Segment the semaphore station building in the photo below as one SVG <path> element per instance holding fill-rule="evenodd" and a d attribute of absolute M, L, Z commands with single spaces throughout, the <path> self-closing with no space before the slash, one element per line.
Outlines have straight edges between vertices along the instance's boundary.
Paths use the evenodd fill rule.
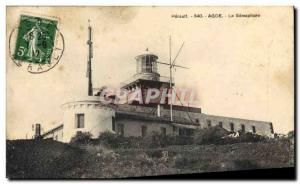
<path fill-rule="evenodd" d="M 35 133 L 34 137 L 51 138 L 58 141 L 69 142 L 74 135 L 78 132 L 90 132 L 93 137 L 98 137 L 101 132 L 110 131 L 127 137 L 129 136 L 144 137 L 156 133 L 168 135 L 191 136 L 195 129 L 201 129 L 214 126 L 219 126 L 233 132 L 241 131 L 246 132 L 250 132 L 261 135 L 269 136 L 274 133 L 272 123 L 268 122 L 218 116 L 205 114 L 201 112 L 201 108 L 185 106 L 183 104 L 173 103 L 173 100 L 179 98 L 172 89 L 176 85 L 171 80 L 163 80 L 157 70 L 159 62 L 157 61 L 158 56 L 152 53 L 147 50 L 136 57 L 136 73 L 131 80 L 126 82 L 119 91 L 127 93 L 120 97 L 116 91 L 105 89 L 97 91 L 92 91 L 92 72 L 91 68 L 92 52 L 91 28 L 89 25 L 89 39 L 87 43 L 89 47 L 88 72 L 88 95 L 84 97 L 68 101 L 62 104 L 63 115 L 62 124 L 41 134 L 41 124 L 36 124 L 34 128 Z"/>

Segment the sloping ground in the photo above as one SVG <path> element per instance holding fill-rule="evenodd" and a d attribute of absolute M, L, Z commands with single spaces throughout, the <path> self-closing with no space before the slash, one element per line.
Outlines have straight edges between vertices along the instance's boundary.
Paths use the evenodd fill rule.
<path fill-rule="evenodd" d="M 66 144 L 61 143 L 51 140 L 17 140 L 13 141 L 7 141 L 7 178 L 14 178 L 18 179 L 23 178 L 63 178 L 66 170 L 76 167 L 82 156 L 84 152 L 78 148 L 74 148 Z"/>
<path fill-rule="evenodd" d="M 69 145 L 47 140 L 41 141 L 7 141 L 7 177 L 12 178 L 58 178 L 62 177 L 67 178 L 109 178 L 142 176 L 175 174 L 184 173 L 194 173 L 216 171 L 236 170 L 269 168 L 290 167 L 294 167 L 294 148 L 290 141 L 286 140 L 274 140 L 267 142 L 230 144 L 226 145 L 200 145 L 170 146 L 165 148 L 153 149 L 123 149 L 109 150 L 99 145 L 86 145 L 79 148 L 74 148 Z"/>

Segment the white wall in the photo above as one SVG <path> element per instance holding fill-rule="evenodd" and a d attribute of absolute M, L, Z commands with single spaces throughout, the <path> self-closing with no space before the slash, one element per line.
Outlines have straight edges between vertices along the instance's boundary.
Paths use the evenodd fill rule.
<path fill-rule="evenodd" d="M 179 118 L 181 119 L 185 119 L 185 121 L 190 121 L 189 117 L 195 123 L 197 119 L 198 120 L 200 124 L 200 128 L 206 128 L 207 126 L 207 120 L 211 120 L 211 125 L 214 126 L 219 125 L 220 120 L 222 123 L 224 128 L 230 131 L 230 123 L 234 124 L 235 131 L 237 131 L 241 129 L 241 125 L 244 124 L 245 126 L 245 131 L 248 132 L 252 132 L 252 126 L 255 126 L 256 130 L 256 133 L 260 135 L 265 135 L 267 136 L 271 134 L 270 124 L 271 122 L 260 121 L 254 120 L 248 120 L 244 119 L 227 117 L 211 115 L 206 114 L 202 113 L 188 112 L 190 113 L 184 112 L 186 111 L 173 110 L 173 119 L 175 120 Z M 134 112 L 141 113 L 154 113 L 151 115 L 155 115 L 153 109 L 154 108 L 146 107 L 139 107 L 135 106 L 121 105 L 123 106 L 119 108 L 121 110 Z M 161 117 L 164 117 L 169 119 L 170 115 L 170 113 L 169 109 L 167 109 L 161 108 Z"/>
<path fill-rule="evenodd" d="M 117 124 L 124 124 L 124 135 L 125 137 L 134 136 L 139 137 L 137 136 L 142 136 L 142 126 L 146 126 L 147 128 L 147 135 L 152 135 L 152 133 L 153 131 L 159 133 L 161 133 L 161 127 L 167 128 L 166 129 L 166 134 L 169 135 L 178 135 L 178 129 L 177 127 L 177 131 L 173 132 L 173 125 L 169 124 L 158 123 L 148 122 L 150 121 L 136 120 L 131 120 L 125 119 L 121 118 L 123 119 L 117 119 L 116 122 L 116 126 L 117 128 Z"/>
<path fill-rule="evenodd" d="M 112 132 L 112 117 L 115 116 L 115 110 L 108 106 L 104 106 L 100 104 L 99 97 L 94 96 L 86 97 L 82 100 L 75 100 L 66 103 L 62 106 L 64 114 L 63 117 L 63 124 L 64 122 L 63 132 L 57 132 L 59 141 L 63 137 L 62 142 L 69 142 L 74 135 L 76 135 L 77 131 L 90 132 L 94 138 L 98 137 L 100 133 L 108 130 Z M 178 117 L 183 118 L 189 121 L 189 115 L 195 123 L 198 120 L 200 124 L 200 128 L 207 128 L 207 120 L 210 120 L 212 126 L 217 126 L 221 120 L 224 128 L 230 131 L 230 123 L 234 123 L 235 132 L 241 129 L 241 125 L 244 124 L 246 132 L 252 132 L 252 126 L 255 126 L 257 134 L 264 135 L 271 135 L 270 122 L 267 122 L 234 118 L 210 115 L 201 113 L 190 112 L 188 117 L 187 112 L 175 110 L 174 109 L 173 114 Z M 116 121 L 124 124 L 124 132 L 125 136 L 142 136 L 141 126 L 143 125 L 147 126 L 147 132 L 153 132 L 151 131 L 161 132 L 161 127 L 165 127 L 168 135 L 178 134 L 178 131 L 173 133 L 173 125 L 155 122 L 152 122 L 140 120 L 131 120 L 124 119 Z M 145 107 L 145 108 L 130 106 L 124 106 L 120 109 L 127 111 L 128 110 L 132 112 L 136 111 L 139 113 L 149 113 L 154 109 Z M 76 128 L 75 115 L 78 114 L 84 114 L 84 128 Z M 169 110 L 161 108 L 161 117 L 169 117 Z M 55 138 L 56 133 L 53 137 Z"/>
<path fill-rule="evenodd" d="M 77 131 L 86 132 L 90 132 L 94 138 L 98 137 L 100 133 L 108 130 L 112 130 L 112 118 L 114 115 L 114 110 L 107 106 L 102 106 L 96 96 L 90 96 L 83 99 L 85 100 L 80 100 L 69 102 L 63 105 L 63 121 L 64 125 L 63 130 L 63 142 L 69 142 L 74 135 L 76 135 Z M 84 114 L 84 128 L 77 128 L 76 125 L 75 118 L 76 114 Z"/>
<path fill-rule="evenodd" d="M 256 133 L 260 135 L 267 135 L 265 136 L 271 135 L 270 122 L 266 122 L 253 120 L 249 120 L 234 118 L 218 116 L 209 115 L 205 114 L 200 114 L 202 115 L 194 116 L 192 117 L 195 118 L 199 118 L 199 122 L 200 120 L 201 127 L 207 127 L 207 120 L 210 120 L 213 127 L 214 126 L 219 125 L 220 120 L 224 126 L 222 127 L 230 131 L 230 123 L 233 123 L 234 125 L 234 131 L 238 131 L 241 130 L 241 126 L 242 124 L 245 125 L 245 131 L 248 132 L 252 132 L 252 126 L 255 126 L 256 130 Z"/>

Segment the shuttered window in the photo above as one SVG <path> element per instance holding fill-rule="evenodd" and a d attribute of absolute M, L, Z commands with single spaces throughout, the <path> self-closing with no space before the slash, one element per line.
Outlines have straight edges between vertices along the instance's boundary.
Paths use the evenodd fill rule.
<path fill-rule="evenodd" d="M 75 119 L 76 128 L 84 128 L 84 114 L 76 114 Z"/>

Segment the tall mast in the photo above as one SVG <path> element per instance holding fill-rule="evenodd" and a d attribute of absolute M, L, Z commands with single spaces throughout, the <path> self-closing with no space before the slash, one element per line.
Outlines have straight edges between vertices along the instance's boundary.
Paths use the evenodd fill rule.
<path fill-rule="evenodd" d="M 88 84 L 88 96 L 93 96 L 93 92 L 92 79 L 92 68 L 91 64 L 93 56 L 92 47 L 92 29 L 90 25 L 90 20 L 88 20 L 89 24 L 88 31 L 88 39 L 87 43 L 89 47 L 88 60 L 87 70 Z"/>
<path fill-rule="evenodd" d="M 171 40 L 172 42 L 171 37 L 170 35 L 169 42 L 169 56 L 170 72 L 170 91 L 171 95 L 170 106 L 170 119 L 171 117 L 170 121 L 172 122 L 173 121 L 173 117 L 172 104 L 173 97 L 172 84 L 172 65 L 171 50 L 171 43 L 172 45 Z"/>
<path fill-rule="evenodd" d="M 162 64 L 164 65 L 168 65 L 169 67 L 170 82 L 169 85 L 171 99 L 169 103 L 170 105 L 170 120 L 172 123 L 173 119 L 173 86 L 173 78 L 172 69 L 176 67 L 176 68 L 180 68 L 189 69 L 189 68 L 183 66 L 177 65 L 175 63 L 177 58 L 183 47 L 184 43 L 184 41 L 182 44 L 175 57 L 172 62 L 172 40 L 170 35 L 169 40 L 169 63 L 161 62 L 156 61 L 156 63 Z M 180 100 L 175 91 L 174 92 L 175 94 L 179 100 Z"/>

